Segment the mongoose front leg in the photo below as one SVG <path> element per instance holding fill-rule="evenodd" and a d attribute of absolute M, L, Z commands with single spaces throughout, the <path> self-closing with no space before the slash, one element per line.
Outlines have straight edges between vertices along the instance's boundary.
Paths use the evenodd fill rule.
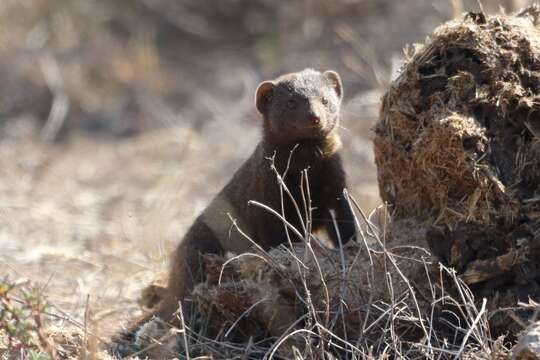
<path fill-rule="evenodd" d="M 326 223 L 326 229 L 330 238 L 336 246 L 339 245 L 339 238 L 341 241 L 341 245 L 345 244 L 352 239 L 355 239 L 356 231 L 354 216 L 347 200 L 342 193 L 337 199 L 332 220 Z M 332 217 L 332 214 L 328 215 Z"/>
<path fill-rule="evenodd" d="M 338 153 L 326 162 L 326 166 L 322 180 L 325 184 L 323 187 L 322 201 L 325 206 L 324 215 L 328 220 L 324 222 L 324 226 L 329 237 L 335 246 L 339 246 L 339 243 L 345 244 L 356 236 L 356 229 L 354 215 L 349 203 L 344 194 L 347 185 L 346 176 L 340 154 Z"/>

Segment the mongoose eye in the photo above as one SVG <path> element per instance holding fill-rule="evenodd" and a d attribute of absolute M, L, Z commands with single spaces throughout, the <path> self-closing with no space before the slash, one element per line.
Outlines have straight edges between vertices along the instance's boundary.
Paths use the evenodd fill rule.
<path fill-rule="evenodd" d="M 296 108 L 297 104 L 295 100 L 289 100 L 287 103 L 287 107 L 292 110 Z"/>
<path fill-rule="evenodd" d="M 328 103 L 328 99 L 326 97 L 322 97 L 321 101 L 323 105 L 327 105 Z"/>

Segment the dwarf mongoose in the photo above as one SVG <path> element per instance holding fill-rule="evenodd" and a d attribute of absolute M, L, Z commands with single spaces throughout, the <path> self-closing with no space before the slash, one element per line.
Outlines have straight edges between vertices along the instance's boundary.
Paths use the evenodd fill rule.
<path fill-rule="evenodd" d="M 165 297 L 154 314 L 166 321 L 171 321 L 178 306 L 190 293 L 195 283 L 202 280 L 200 276 L 201 270 L 200 253 L 214 253 L 221 254 L 227 251 L 239 253 L 252 249 L 252 244 L 232 226 L 231 219 L 235 219 L 239 228 L 265 250 L 287 241 L 283 223 L 274 215 L 259 207 L 247 203 L 251 200 L 255 200 L 281 213 L 282 199 L 275 172 L 271 167 L 270 157 L 280 175 L 288 168 L 284 181 L 298 203 L 303 206 L 301 190 L 301 171 L 308 169 L 313 222 L 311 230 L 325 229 L 333 243 L 338 244 L 338 235 L 332 217 L 336 218 L 340 238 L 343 244 L 355 235 L 353 215 L 347 202 L 343 197 L 343 191 L 346 186 L 346 178 L 340 155 L 341 142 L 338 133 L 340 106 L 343 95 L 342 83 L 338 74 L 333 71 L 320 72 L 310 69 L 281 76 L 274 80 L 261 83 L 256 91 L 256 107 L 262 116 L 262 138 L 251 157 L 239 168 L 229 182 L 197 218 L 175 251 Z M 300 220 L 291 200 L 283 196 L 285 218 L 301 232 Z M 299 239 L 291 234 L 292 241 Z"/>

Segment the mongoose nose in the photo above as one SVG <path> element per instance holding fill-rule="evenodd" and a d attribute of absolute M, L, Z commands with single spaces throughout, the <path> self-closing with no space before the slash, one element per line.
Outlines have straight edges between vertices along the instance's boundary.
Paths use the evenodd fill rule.
<path fill-rule="evenodd" d="M 308 119 L 313 125 L 318 125 L 320 122 L 320 117 L 314 114 L 311 114 Z"/>

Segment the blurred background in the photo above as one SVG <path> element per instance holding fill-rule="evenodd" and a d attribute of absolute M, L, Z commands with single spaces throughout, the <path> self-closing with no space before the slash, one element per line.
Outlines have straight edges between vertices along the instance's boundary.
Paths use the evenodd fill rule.
<path fill-rule="evenodd" d="M 0 8 L 0 262 L 0 275 L 39 283 L 56 308 L 80 320 L 87 311 L 103 333 L 109 333 L 137 310 L 136 300 L 141 289 L 167 269 L 167 253 L 196 216 L 250 154 L 259 138 L 260 118 L 253 107 L 253 95 L 258 82 L 307 67 L 338 70 L 344 81 L 345 97 L 342 115 L 342 131 L 350 191 L 368 212 L 379 204 L 369 128 L 376 122 L 380 97 L 417 41 L 422 43 L 437 25 L 465 11 L 479 11 L 477 0 L 297 0 L 277 2 L 272 0 L 0 0 Z M 481 1 L 486 11 L 493 12 L 503 8 L 510 12 L 528 4 L 527 0 Z"/>

